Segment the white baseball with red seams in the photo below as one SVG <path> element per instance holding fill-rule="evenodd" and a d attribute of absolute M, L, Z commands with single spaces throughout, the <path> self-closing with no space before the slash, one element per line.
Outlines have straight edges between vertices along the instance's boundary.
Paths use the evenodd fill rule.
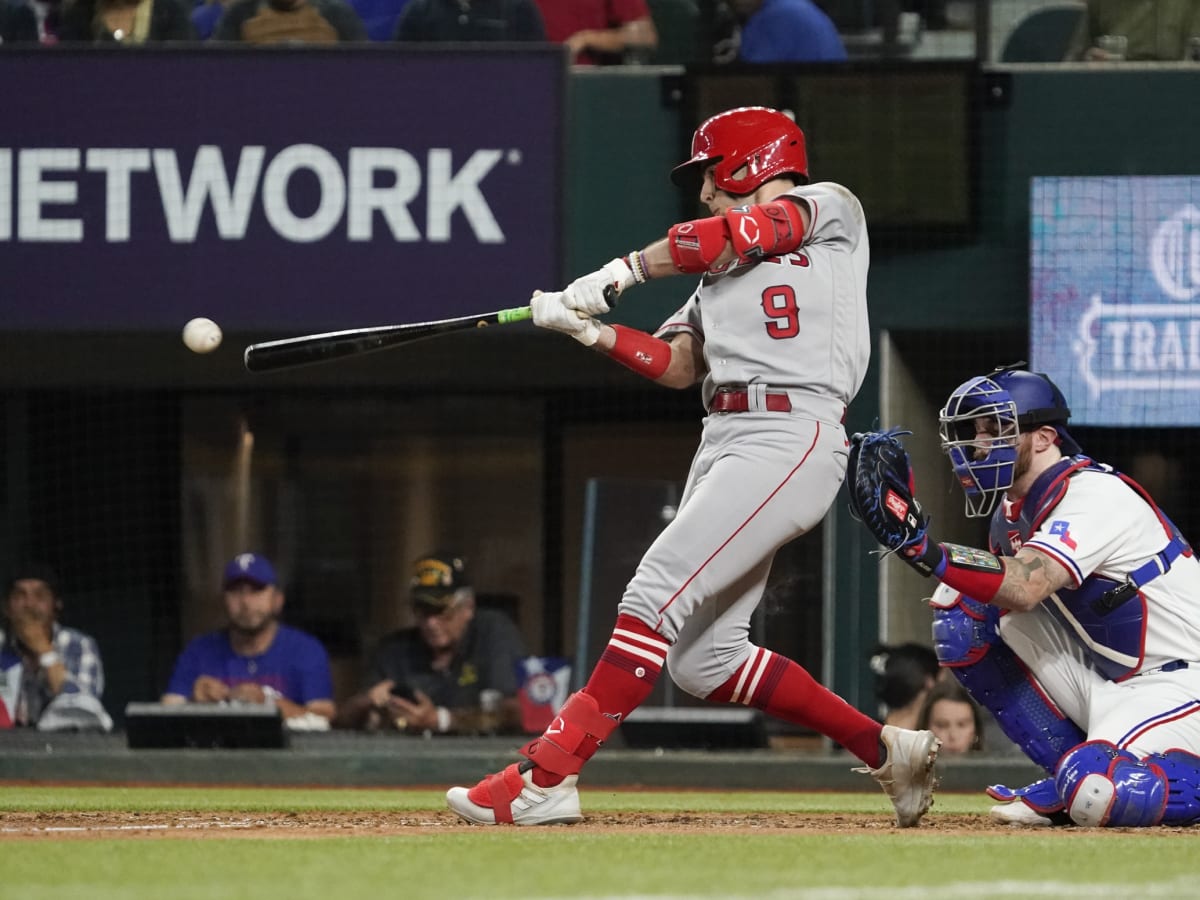
<path fill-rule="evenodd" d="M 192 351 L 199 354 L 209 353 L 220 346 L 223 336 L 220 328 L 211 318 L 197 317 L 188 321 L 183 330 L 182 337 L 184 344 Z"/>

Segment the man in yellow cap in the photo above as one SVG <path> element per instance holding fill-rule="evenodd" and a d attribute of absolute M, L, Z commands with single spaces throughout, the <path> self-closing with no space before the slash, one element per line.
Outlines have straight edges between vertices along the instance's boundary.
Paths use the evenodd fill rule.
<path fill-rule="evenodd" d="M 499 611 L 479 608 L 461 555 L 438 550 L 416 560 L 409 593 L 415 625 L 383 638 L 368 669 L 367 688 L 341 705 L 335 724 L 341 727 L 369 729 L 391 728 L 412 733 L 471 733 L 518 729 L 520 718 L 516 664 L 526 656 L 521 636 L 512 620 Z"/>

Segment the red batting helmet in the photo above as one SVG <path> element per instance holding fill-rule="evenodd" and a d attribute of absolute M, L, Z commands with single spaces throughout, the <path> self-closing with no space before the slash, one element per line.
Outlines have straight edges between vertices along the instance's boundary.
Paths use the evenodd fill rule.
<path fill-rule="evenodd" d="M 672 181 L 682 187 L 696 185 L 704 168 L 715 163 L 714 182 L 716 187 L 731 194 L 740 195 L 752 193 L 764 183 L 782 175 L 794 175 L 804 182 L 808 182 L 808 167 L 804 134 L 791 118 L 779 111 L 764 107 L 741 107 L 717 114 L 701 124 L 693 136 L 691 158 L 671 172 Z M 733 176 L 744 167 L 746 173 L 738 179 Z"/>

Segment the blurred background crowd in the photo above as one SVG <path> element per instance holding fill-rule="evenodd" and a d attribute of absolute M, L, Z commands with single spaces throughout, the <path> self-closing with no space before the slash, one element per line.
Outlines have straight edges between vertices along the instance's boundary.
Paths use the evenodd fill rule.
<path fill-rule="evenodd" d="M 761 64 L 900 57 L 918 59 L 972 58 L 1010 62 L 1193 60 L 1200 54 L 1200 22 L 1194 0 L 1155 0 L 1146 4 L 1113 0 L 843 0 L 0 0 L 0 45 L 83 43 L 134 45 L 167 42 L 230 42 L 256 44 L 317 44 L 339 42 L 546 42 L 565 45 L 576 66 Z"/>

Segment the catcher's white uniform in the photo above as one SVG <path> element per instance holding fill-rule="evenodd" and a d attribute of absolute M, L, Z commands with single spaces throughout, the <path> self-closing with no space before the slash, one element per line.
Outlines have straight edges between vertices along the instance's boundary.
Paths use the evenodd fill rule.
<path fill-rule="evenodd" d="M 1127 575 L 1162 553 L 1175 532 L 1156 510 L 1122 479 L 1099 467 L 1085 467 L 1071 474 L 1065 494 L 1043 517 L 1037 529 L 1021 542 L 1011 504 L 996 510 L 992 529 L 1008 528 L 1013 552 L 1023 543 L 1052 557 L 1069 571 L 1076 586 L 1053 595 L 1031 612 L 1007 612 L 1000 620 L 1001 638 L 1013 649 L 1052 700 L 1092 739 L 1106 740 L 1141 757 L 1176 747 L 1200 753 L 1200 564 L 1189 548 L 1172 561 L 1168 570 L 1147 581 L 1129 600 L 1110 610 L 1100 601 L 1106 591 L 1124 582 Z"/>

